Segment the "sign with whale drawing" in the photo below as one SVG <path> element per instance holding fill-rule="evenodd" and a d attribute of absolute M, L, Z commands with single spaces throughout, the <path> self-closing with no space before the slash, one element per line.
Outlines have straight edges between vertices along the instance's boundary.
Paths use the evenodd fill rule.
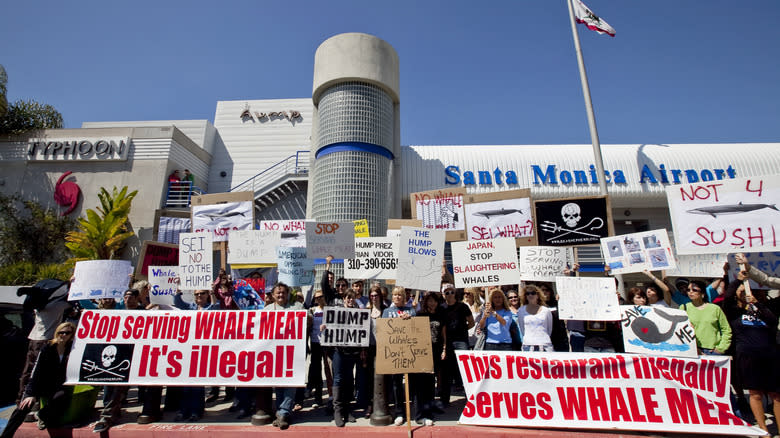
<path fill-rule="evenodd" d="M 502 237 L 515 237 L 517 246 L 537 245 L 537 240 L 535 229 L 535 218 L 530 195 L 530 189 L 508 191 L 469 195 L 465 196 L 466 232 L 468 240 L 484 240 Z"/>
<path fill-rule="evenodd" d="M 780 250 L 780 186 L 780 174 L 770 175 L 728 180 L 708 181 L 695 184 L 683 184 L 666 187 L 668 205 L 673 225 L 676 247 L 678 254 L 721 254 L 735 252 L 759 252 Z"/>
<path fill-rule="evenodd" d="M 238 192 L 234 193 L 222 193 L 193 196 L 191 212 L 192 232 L 211 232 L 214 242 L 228 241 L 228 235 L 230 231 L 239 230 L 252 230 L 254 222 L 253 192 Z"/>
<path fill-rule="evenodd" d="M 621 322 L 625 351 L 629 353 L 635 353 L 655 355 L 689 357 L 694 358 L 698 356 L 694 330 L 685 311 L 683 310 L 651 306 L 643 306 L 625 305 L 620 307 L 621 315 Z"/>
<path fill-rule="evenodd" d="M 672 253 L 667 231 L 662 229 L 644 232 L 627 234 L 601 239 L 601 248 L 605 263 L 609 266 L 612 274 L 618 274 L 634 272 L 641 272 L 645 270 L 663 270 L 675 268 L 676 263 Z"/>

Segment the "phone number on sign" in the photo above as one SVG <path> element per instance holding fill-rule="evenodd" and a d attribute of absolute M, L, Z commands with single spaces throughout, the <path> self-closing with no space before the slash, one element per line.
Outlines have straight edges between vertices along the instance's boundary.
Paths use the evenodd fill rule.
<path fill-rule="evenodd" d="M 355 269 L 353 270 L 362 269 L 370 270 L 373 269 L 396 269 L 397 265 L 397 259 L 386 259 L 372 258 L 363 260 L 359 259 L 347 259 L 348 269 Z"/>

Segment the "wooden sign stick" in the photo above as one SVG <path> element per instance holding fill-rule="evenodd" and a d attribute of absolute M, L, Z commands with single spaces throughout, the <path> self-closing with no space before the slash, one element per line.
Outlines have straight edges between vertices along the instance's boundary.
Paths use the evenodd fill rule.
<path fill-rule="evenodd" d="M 410 412 L 410 405 L 411 403 L 409 391 L 409 374 L 405 372 L 404 377 L 405 394 L 406 402 L 406 415 L 408 430 L 408 438 L 412 437 L 411 419 Z"/>

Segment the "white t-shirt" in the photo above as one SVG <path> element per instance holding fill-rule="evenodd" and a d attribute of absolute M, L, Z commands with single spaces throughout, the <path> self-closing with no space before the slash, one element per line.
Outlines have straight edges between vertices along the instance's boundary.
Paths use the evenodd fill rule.
<path fill-rule="evenodd" d="M 546 307 L 540 306 L 536 314 L 532 315 L 528 313 L 527 306 L 522 306 L 518 312 L 518 324 L 523 337 L 523 345 L 552 345 L 550 336 L 553 326 L 553 317 L 551 311 Z"/>

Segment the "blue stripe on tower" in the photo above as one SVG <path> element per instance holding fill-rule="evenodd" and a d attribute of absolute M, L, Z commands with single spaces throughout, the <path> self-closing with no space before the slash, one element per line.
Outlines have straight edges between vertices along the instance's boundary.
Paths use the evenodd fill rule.
<path fill-rule="evenodd" d="M 315 158 L 320 158 L 328 154 L 336 152 L 353 151 L 367 152 L 377 154 L 389 159 L 392 160 L 394 159 L 393 153 L 384 147 L 368 143 L 360 142 L 338 142 L 340 143 L 335 143 L 319 148 L 316 153 Z"/>

